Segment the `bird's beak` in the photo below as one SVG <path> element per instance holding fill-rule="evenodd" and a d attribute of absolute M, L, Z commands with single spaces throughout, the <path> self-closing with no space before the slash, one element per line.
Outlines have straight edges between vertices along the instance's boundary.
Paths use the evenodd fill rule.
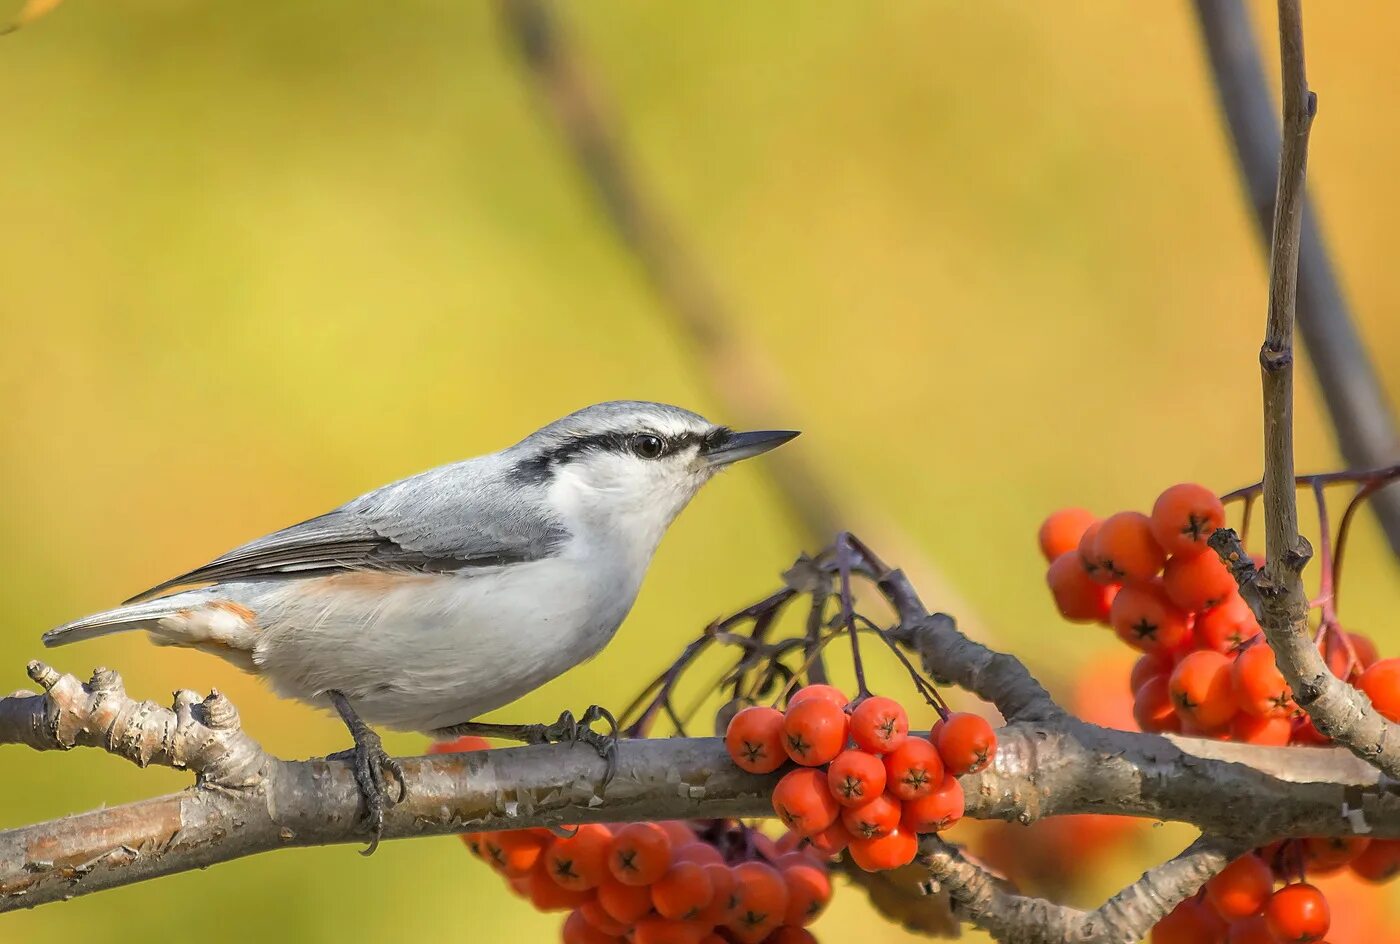
<path fill-rule="evenodd" d="M 732 433 L 711 447 L 706 448 L 702 453 L 702 457 L 708 467 L 721 467 L 765 453 L 789 441 L 799 435 L 799 431 L 774 430 Z"/>

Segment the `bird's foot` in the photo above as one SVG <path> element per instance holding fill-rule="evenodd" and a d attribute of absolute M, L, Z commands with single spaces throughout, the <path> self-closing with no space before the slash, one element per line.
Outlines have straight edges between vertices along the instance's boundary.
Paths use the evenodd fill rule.
<path fill-rule="evenodd" d="M 380 737 L 362 721 L 341 693 L 332 691 L 327 693 L 354 739 L 355 746 L 351 749 L 330 755 L 330 759 L 345 759 L 351 761 L 354 775 L 366 808 L 365 824 L 371 835 L 370 843 L 361 853 L 366 856 L 375 853 L 382 834 L 385 810 L 407 798 L 407 789 L 401 764 L 384 751 Z M 396 796 L 391 796 L 389 786 L 391 777 L 396 787 Z"/>
<path fill-rule="evenodd" d="M 597 705 L 590 705 L 581 716 L 576 718 L 571 711 L 564 711 L 552 724 L 499 724 L 484 722 L 468 722 L 441 729 L 435 733 L 443 737 L 469 734 L 515 740 L 528 744 L 566 743 L 570 744 L 585 743 L 591 746 L 606 763 L 605 773 L 599 789 L 605 788 L 615 774 L 617 764 L 618 724 L 610 711 Z M 595 731 L 591 726 L 598 721 L 605 721 L 608 727 L 606 732 Z"/>

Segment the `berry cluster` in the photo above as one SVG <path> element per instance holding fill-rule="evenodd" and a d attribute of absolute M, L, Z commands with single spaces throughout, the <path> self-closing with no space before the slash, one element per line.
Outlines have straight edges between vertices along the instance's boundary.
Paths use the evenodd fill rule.
<path fill-rule="evenodd" d="M 984 718 L 968 713 L 946 713 L 927 738 L 909 735 L 908 712 L 894 699 L 872 695 L 851 703 L 838 688 L 818 683 L 796 690 L 784 711 L 755 705 L 737 712 L 726 729 L 725 743 L 737 766 L 754 773 L 772 773 L 790 761 L 800 765 L 783 776 L 773 792 L 774 811 L 791 832 L 823 855 L 834 856 L 847 848 L 853 861 L 868 872 L 908 865 L 916 856 L 919 834 L 944 830 L 962 817 L 965 797 L 957 776 L 986 768 L 996 751 L 996 735 Z"/>
<path fill-rule="evenodd" d="M 1150 515 L 1124 511 L 1101 520 L 1081 509 L 1063 509 L 1048 517 L 1039 531 L 1040 547 L 1050 564 L 1046 579 L 1060 613 L 1071 621 L 1103 623 L 1141 654 L 1130 674 L 1134 719 L 1141 730 L 1279 746 L 1329 744 L 1298 706 L 1250 607 L 1240 596 L 1234 579 L 1205 541 L 1226 521 L 1223 503 L 1203 485 L 1179 484 L 1161 493 Z M 1229 942 L 1233 944 L 1305 944 L 1322 940 L 1331 924 L 1325 895 L 1304 878 L 1347 869 L 1368 882 L 1383 882 L 1400 873 L 1400 841 L 1349 837 L 1286 840 L 1242 857 L 1209 882 L 1201 894 L 1181 904 L 1153 930 L 1153 944 Z M 1365 692 L 1384 717 L 1400 722 L 1400 659 L 1381 659 L 1368 637 L 1344 631 L 1326 609 L 1316 642 L 1334 674 Z"/>
<path fill-rule="evenodd" d="M 511 889 L 542 912 L 568 912 L 561 931 L 564 944 L 815 944 L 816 938 L 805 928 L 823 912 L 832 892 L 826 859 L 814 850 L 798 851 L 796 836 L 777 843 L 755 830 L 733 823 L 690 824 L 673 821 L 615 825 L 585 824 L 564 837 L 541 828 L 462 834 L 469 849 L 505 878 Z M 489 746 L 481 738 L 465 737 L 432 745 L 434 754 L 481 750 Z"/>

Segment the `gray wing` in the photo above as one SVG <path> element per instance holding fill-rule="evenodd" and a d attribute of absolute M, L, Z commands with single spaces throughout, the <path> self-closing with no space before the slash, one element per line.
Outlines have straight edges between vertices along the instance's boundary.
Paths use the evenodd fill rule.
<path fill-rule="evenodd" d="M 356 570 L 402 570 L 422 572 L 449 572 L 535 560 L 551 555 L 569 534 L 554 518 L 538 511 L 547 506 L 527 487 L 511 479 L 491 456 L 425 472 L 367 494 L 331 512 L 249 542 L 196 569 L 156 585 L 126 602 L 138 601 L 189 584 Z"/>

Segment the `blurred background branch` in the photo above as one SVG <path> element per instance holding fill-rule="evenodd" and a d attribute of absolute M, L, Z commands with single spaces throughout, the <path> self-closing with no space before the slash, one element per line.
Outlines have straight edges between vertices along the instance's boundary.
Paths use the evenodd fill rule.
<path fill-rule="evenodd" d="M 1334 429 L 1339 449 L 1348 465 L 1358 468 L 1380 467 L 1400 460 L 1400 429 L 1333 270 L 1313 202 L 1305 197 L 1302 213 L 1301 251 L 1297 284 L 1297 324 Z M 1280 126 L 1247 11 L 1242 0 L 1195 0 L 1194 6 L 1211 67 L 1215 87 L 1262 247 L 1270 247 L 1280 150 Z M 1391 487 L 1376 493 L 1370 501 L 1392 550 L 1400 556 L 1400 488 Z"/>

